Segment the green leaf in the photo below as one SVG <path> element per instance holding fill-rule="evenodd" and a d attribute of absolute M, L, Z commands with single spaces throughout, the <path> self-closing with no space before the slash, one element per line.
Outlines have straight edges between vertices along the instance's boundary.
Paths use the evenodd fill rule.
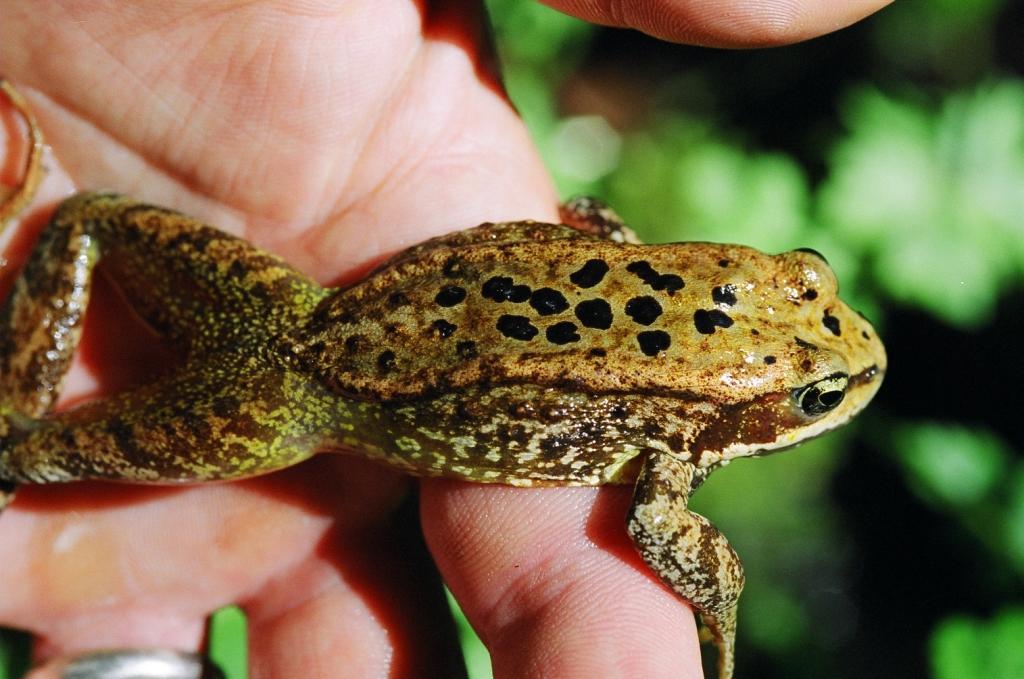
<path fill-rule="evenodd" d="M 930 645 L 930 659 L 935 679 L 1018 679 L 1024 676 L 1024 646 L 1021 642 L 1024 637 L 1024 609 L 1008 609 L 988 623 L 965 617 L 953 617 L 943 621 L 933 634 Z"/>
<path fill-rule="evenodd" d="M 465 662 L 467 669 L 468 679 L 490 679 L 493 675 L 489 653 L 468 621 L 454 597 L 449 590 L 445 588 L 446 597 L 452 614 L 455 619 Z"/>
<path fill-rule="evenodd" d="M 244 613 L 238 606 L 227 606 L 216 611 L 211 617 L 209 625 L 209 657 L 225 674 L 226 679 L 245 679 L 247 675 L 248 654 L 247 649 L 247 621 Z"/>
<path fill-rule="evenodd" d="M 948 97 L 936 111 L 868 89 L 857 91 L 844 105 L 844 118 L 851 133 L 836 145 L 830 157 L 831 172 L 820 190 L 818 207 L 821 222 L 833 225 L 841 239 L 875 258 L 871 276 L 893 299 L 923 308 L 945 321 L 965 328 L 975 327 L 990 319 L 1002 290 L 1019 284 L 1024 260 L 1024 83 L 1005 81 Z"/>
<path fill-rule="evenodd" d="M 956 506 L 972 505 L 989 495 L 1006 473 L 1011 455 L 998 438 L 986 432 L 953 425 L 922 424 L 903 426 L 895 431 L 894 440 L 902 463 L 909 474 L 912 484 L 923 497 Z"/>

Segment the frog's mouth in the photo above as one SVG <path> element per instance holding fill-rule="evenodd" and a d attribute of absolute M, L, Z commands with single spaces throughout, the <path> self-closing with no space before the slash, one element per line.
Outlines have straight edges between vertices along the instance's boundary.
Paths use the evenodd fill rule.
<path fill-rule="evenodd" d="M 880 386 L 885 370 L 875 363 L 849 377 L 844 399 L 832 410 L 817 416 L 811 416 L 802 410 L 790 392 L 775 393 L 754 401 L 734 404 L 721 409 L 717 418 L 705 427 L 690 446 L 691 461 L 699 466 L 713 466 L 740 457 L 761 456 L 781 451 L 817 437 L 844 424 L 866 406 Z"/>

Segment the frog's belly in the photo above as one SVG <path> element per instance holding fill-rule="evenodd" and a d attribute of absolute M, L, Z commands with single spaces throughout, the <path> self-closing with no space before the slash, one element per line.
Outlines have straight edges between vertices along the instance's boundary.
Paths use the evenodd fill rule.
<path fill-rule="evenodd" d="M 568 449 L 557 454 L 526 450 L 500 450 L 493 447 L 483 451 L 474 446 L 463 446 L 457 440 L 447 449 L 443 446 L 422 446 L 412 439 L 399 439 L 396 443 L 397 450 L 364 450 L 359 453 L 415 476 L 442 477 L 481 483 L 497 483 L 518 486 L 595 486 L 609 484 L 632 484 L 639 472 L 640 450 L 632 447 L 610 451 L 596 451 Z"/>
<path fill-rule="evenodd" d="M 348 449 L 415 475 L 446 477 L 514 485 L 601 485 L 611 483 L 632 483 L 639 469 L 635 462 L 650 447 L 675 455 L 696 421 L 696 404 L 672 398 L 630 394 L 595 394 L 526 385 L 503 385 L 454 391 L 429 398 L 385 403 L 349 403 L 345 419 L 353 424 L 337 439 L 335 448 Z"/>

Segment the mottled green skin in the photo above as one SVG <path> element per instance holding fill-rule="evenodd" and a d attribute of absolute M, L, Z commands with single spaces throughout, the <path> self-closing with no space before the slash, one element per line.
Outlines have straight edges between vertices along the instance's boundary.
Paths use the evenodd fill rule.
<path fill-rule="evenodd" d="M 43 484 L 93 478 L 167 484 L 243 478 L 290 466 L 319 451 L 345 451 L 385 462 L 410 473 L 518 485 L 638 484 L 626 525 L 642 556 L 663 581 L 698 608 L 719 649 L 720 677 L 732 674 L 736 605 L 743 581 L 742 566 L 724 537 L 707 520 L 687 509 L 689 496 L 711 470 L 733 458 L 787 447 L 844 423 L 867 403 L 880 384 L 886 355 L 872 328 L 837 298 L 835 279 L 820 256 L 802 251 L 772 257 L 741 246 L 688 243 L 657 246 L 636 245 L 609 210 L 582 200 L 562 212 L 568 226 L 525 222 L 489 224 L 426 242 L 399 255 L 357 285 L 326 290 L 275 257 L 178 213 L 108 194 L 85 193 L 64 201 L 49 224 L 0 315 L 0 481 Z M 101 257 L 106 271 L 136 312 L 182 356 L 178 369 L 151 384 L 62 413 L 50 413 L 78 339 L 93 267 Z"/>

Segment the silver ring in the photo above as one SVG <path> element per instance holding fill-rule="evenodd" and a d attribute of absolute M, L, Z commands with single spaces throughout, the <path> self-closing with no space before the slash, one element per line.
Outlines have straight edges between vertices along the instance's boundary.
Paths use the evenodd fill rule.
<path fill-rule="evenodd" d="M 31 679 L 223 679 L 223 673 L 198 654 L 160 649 L 124 649 L 89 652 L 73 656 L 65 656 L 54 659 L 35 669 L 30 674 Z"/>

